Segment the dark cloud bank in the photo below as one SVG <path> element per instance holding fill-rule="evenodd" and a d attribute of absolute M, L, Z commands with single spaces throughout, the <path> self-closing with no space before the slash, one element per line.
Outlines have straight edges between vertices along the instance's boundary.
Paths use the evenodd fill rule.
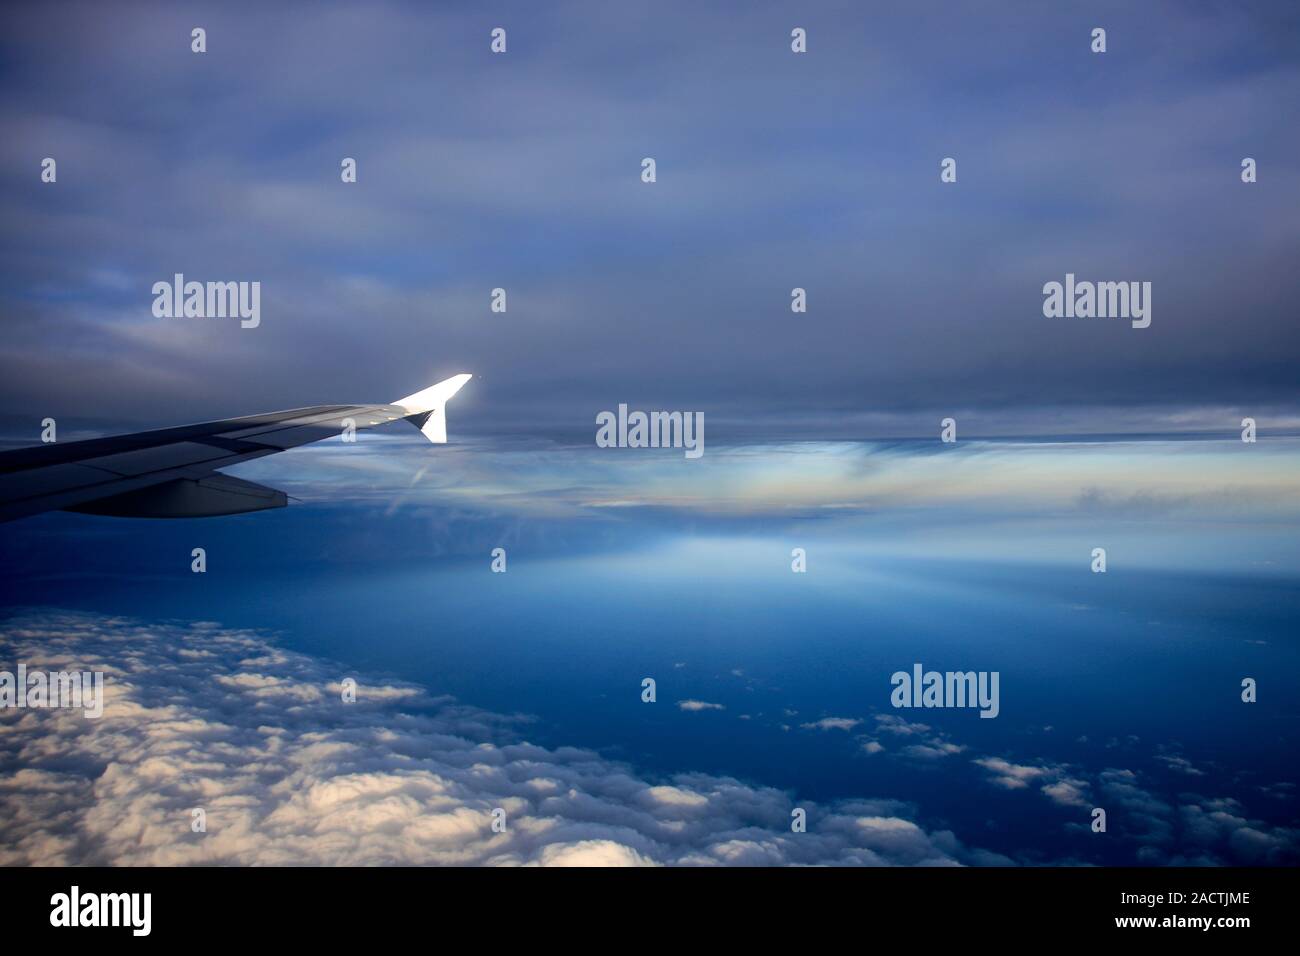
<path fill-rule="evenodd" d="M 705 411 L 716 426 L 818 437 L 933 433 L 937 414 L 960 414 L 982 433 L 1150 431 L 1244 415 L 1294 417 L 1300 132 L 1288 121 L 1300 99 L 1297 10 L 1285 3 L 1097 5 L 1020 4 L 747 5 L 744 17 L 692 5 L 507 4 L 491 12 L 422 4 L 6 5 L 0 38 L 7 79 L 0 100 L 0 210 L 5 214 L 0 402 L 20 414 L 162 423 L 333 401 L 385 401 L 461 369 L 479 375 L 459 407 L 466 430 L 586 434 L 595 412 L 620 403 Z M 261 280 L 262 324 L 153 318 L 150 285 L 179 271 L 200 280 Z M 1065 276 L 1153 282 L 1153 324 L 1044 318 L 1041 287 Z M 794 21 L 809 29 L 809 54 L 788 51 Z M 489 53 L 488 30 L 509 28 L 509 53 Z M 1109 52 L 1089 53 L 1088 30 L 1108 27 Z M 38 182 L 42 157 L 59 158 L 58 184 Z M 209 52 L 190 53 L 189 29 L 208 29 Z M 958 183 L 940 184 L 939 160 L 958 159 Z M 1241 157 L 1258 159 L 1259 182 L 1239 182 Z M 791 314 L 790 289 L 808 289 L 809 313 Z M 343 156 L 360 163 L 355 186 L 338 181 Z M 642 157 L 657 158 L 659 182 L 639 182 Z M 509 312 L 489 312 L 489 291 L 507 288 Z"/>

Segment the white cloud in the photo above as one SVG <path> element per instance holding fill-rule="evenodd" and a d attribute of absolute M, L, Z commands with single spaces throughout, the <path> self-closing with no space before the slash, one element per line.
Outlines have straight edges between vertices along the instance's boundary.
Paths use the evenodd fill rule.
<path fill-rule="evenodd" d="M 1177 755 L 1159 755 L 1154 759 L 1164 764 L 1171 769 L 1185 774 L 1189 776 L 1204 776 L 1204 772 L 1197 768 L 1188 760 L 1184 757 Z"/>
<path fill-rule="evenodd" d="M 1043 786 L 1040 791 L 1054 802 L 1063 806 L 1078 807 L 1087 806 L 1089 802 L 1087 781 L 1075 778 L 1066 778 Z"/>
<path fill-rule="evenodd" d="M 902 736 L 925 735 L 930 733 L 931 729 L 929 725 L 917 722 L 910 722 L 900 716 L 889 714 L 875 716 L 879 731 Z"/>
<path fill-rule="evenodd" d="M 544 847 L 537 863 L 544 866 L 574 866 L 578 867 L 601 866 L 654 866 L 654 862 L 631 848 L 610 840 L 586 840 L 568 844 L 555 844 Z"/>
<path fill-rule="evenodd" d="M 903 750 L 904 755 L 926 760 L 934 760 L 966 751 L 966 746 L 942 740 L 934 740 L 923 744 L 910 745 Z"/>
<path fill-rule="evenodd" d="M 992 782 L 1007 789 L 1022 789 L 1027 787 L 1030 781 L 1049 775 L 1050 771 L 1046 768 L 1015 764 L 1001 758 L 991 757 L 975 759 L 973 762 L 991 772 Z"/>
<path fill-rule="evenodd" d="M 918 741 L 902 748 L 899 753 L 905 757 L 926 761 L 940 760 L 946 757 L 966 751 L 968 747 L 951 741 L 946 733 L 934 731 L 928 724 L 908 721 L 896 715 L 884 714 L 875 716 L 877 732 L 908 738 L 914 738 Z M 885 749 L 876 739 L 868 736 L 859 738 L 866 753 L 876 753 Z"/>
<path fill-rule="evenodd" d="M 863 722 L 859 719 L 834 717 L 828 717 L 812 722 L 804 723 L 799 726 L 806 729 L 849 731 Z"/>
<path fill-rule="evenodd" d="M 720 704 L 690 699 L 677 701 L 677 706 L 682 710 L 688 712 L 698 712 L 708 710 L 724 710 L 725 706 Z"/>
<path fill-rule="evenodd" d="M 500 864 L 509 865 L 928 864 L 1010 862 L 1001 856 L 967 848 L 950 831 L 927 832 L 907 804 L 889 800 L 855 800 L 825 806 L 799 799 L 809 816 L 806 834 L 790 831 L 791 794 L 708 774 L 682 773 L 665 780 L 644 780 L 627 766 L 575 747 L 547 749 L 516 739 L 525 722 L 428 696 L 418 688 L 371 683 L 358 673 L 358 702 L 345 705 L 337 691 L 344 672 L 330 662 L 277 649 L 257 633 L 205 624 L 144 624 L 89 615 L 55 614 L 12 621 L 0 638 L 0 653 L 32 665 L 60 658 L 110 672 L 104 717 L 89 721 L 78 712 L 33 710 L 0 718 L 0 765 L 21 768 L 0 775 L 0 865 L 369 864 Z M 206 810 L 207 833 L 191 832 L 191 809 Z M 492 832 L 493 810 L 505 810 L 506 833 Z"/>

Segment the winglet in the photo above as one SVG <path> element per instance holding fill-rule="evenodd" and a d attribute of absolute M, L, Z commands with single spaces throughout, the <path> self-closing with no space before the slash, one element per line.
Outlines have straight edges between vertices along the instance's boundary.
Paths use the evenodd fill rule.
<path fill-rule="evenodd" d="M 412 421 L 432 443 L 446 443 L 447 439 L 445 407 L 447 402 L 473 377 L 470 373 L 461 373 L 416 393 L 394 401 L 393 405 L 402 409 L 407 419 Z"/>

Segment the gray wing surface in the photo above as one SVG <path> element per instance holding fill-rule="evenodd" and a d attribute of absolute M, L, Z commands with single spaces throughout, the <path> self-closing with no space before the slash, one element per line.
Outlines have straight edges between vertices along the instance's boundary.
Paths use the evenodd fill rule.
<path fill-rule="evenodd" d="M 287 498 L 283 492 L 222 473 L 218 469 L 340 435 L 349 419 L 361 430 L 401 419 L 412 421 L 432 442 L 446 441 L 445 403 L 471 376 L 461 374 L 392 404 L 318 406 L 77 442 L 56 443 L 0 453 L 0 523 L 52 510 L 133 517 L 195 517 L 232 514 L 286 506 Z"/>

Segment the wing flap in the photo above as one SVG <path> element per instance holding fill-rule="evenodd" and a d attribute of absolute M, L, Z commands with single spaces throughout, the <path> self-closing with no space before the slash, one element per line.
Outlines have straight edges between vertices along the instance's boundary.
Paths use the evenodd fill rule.
<path fill-rule="evenodd" d="M 0 501 L 15 501 L 116 481 L 122 476 L 79 464 L 64 464 L 46 468 L 0 475 Z"/>
<path fill-rule="evenodd" d="M 237 514 L 287 506 L 286 493 L 250 481 L 219 473 L 214 473 L 202 479 L 177 479 L 102 498 L 64 509 L 70 511 L 107 516 L 160 518 L 205 517 Z"/>
<path fill-rule="evenodd" d="M 129 451 L 118 454 L 89 459 L 81 463 L 85 467 L 96 468 L 123 477 L 135 477 L 167 469 L 192 466 L 207 462 L 222 462 L 230 457 L 230 451 L 216 446 L 193 442 L 179 442 L 159 447 Z"/>

